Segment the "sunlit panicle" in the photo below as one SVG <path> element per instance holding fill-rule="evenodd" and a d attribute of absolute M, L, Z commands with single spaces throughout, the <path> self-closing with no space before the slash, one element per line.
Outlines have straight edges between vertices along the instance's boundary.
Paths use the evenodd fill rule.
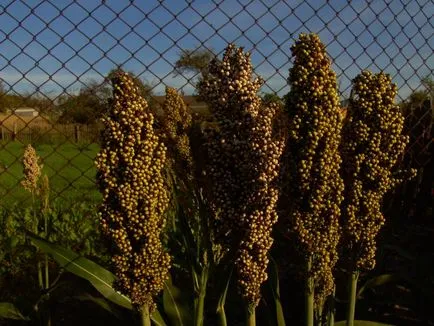
<path fill-rule="evenodd" d="M 167 145 L 170 154 L 172 164 L 178 172 L 179 176 L 183 175 L 187 176 L 185 182 L 191 181 L 193 176 L 193 162 L 189 138 L 188 136 L 192 127 L 192 117 L 190 112 L 182 97 L 174 88 L 166 87 L 166 97 L 163 105 L 164 117 L 162 122 L 163 136 Z"/>
<path fill-rule="evenodd" d="M 257 93 L 263 81 L 259 78 L 252 79 L 253 71 L 249 53 L 245 53 L 242 48 L 237 48 L 233 45 L 228 45 L 221 61 L 213 60 L 209 67 L 209 74 L 198 84 L 199 94 L 206 101 L 217 121 L 217 128 L 207 132 L 208 165 L 206 169 L 207 176 L 210 180 L 209 196 L 215 211 L 214 222 L 217 239 L 228 251 L 232 248 L 237 251 L 235 255 L 239 289 L 246 302 L 251 306 L 256 306 L 260 298 L 260 286 L 267 278 L 268 253 L 273 241 L 271 235 L 272 226 L 277 221 L 276 204 L 279 193 L 277 182 L 279 167 L 279 161 L 283 148 L 283 139 L 273 133 L 273 120 L 279 108 L 277 104 L 263 104 Z"/>
<path fill-rule="evenodd" d="M 403 179 L 395 177 L 392 170 L 408 142 L 408 136 L 402 135 L 404 120 L 398 106 L 394 104 L 397 88 L 391 81 L 390 76 L 384 73 L 374 74 L 368 71 L 364 71 L 353 80 L 352 96 L 348 110 L 348 123 L 345 125 L 341 149 L 344 160 L 343 167 L 345 186 L 345 199 L 343 205 L 343 241 L 345 248 L 349 251 L 346 256 L 355 270 L 369 270 L 375 267 L 376 236 L 386 220 L 381 212 L 381 205 L 384 194 Z"/>
<path fill-rule="evenodd" d="M 343 182 L 339 173 L 341 159 L 338 149 L 341 137 L 342 119 L 335 74 L 331 68 L 331 63 L 324 46 L 316 34 L 302 34 L 291 49 L 294 60 L 288 79 L 291 89 L 287 99 L 286 108 L 289 118 L 289 133 L 288 146 L 290 190 L 288 201 L 292 202 L 288 220 L 290 235 L 294 236 L 303 254 L 312 259 L 312 275 L 307 275 L 314 278 L 316 300 L 321 300 L 331 293 L 334 285 L 333 269 L 337 259 L 337 246 L 340 235 L 339 219 L 340 215 L 340 204 L 342 200 Z"/>
<path fill-rule="evenodd" d="M 97 182 L 103 195 L 103 203 L 100 209 L 100 213 L 103 232 L 113 244 L 113 254 L 112 259 L 118 279 L 117 286 L 120 291 L 131 298 L 133 304 L 139 307 L 146 305 L 154 308 L 153 297 L 161 291 L 167 278 L 170 265 L 170 257 L 164 250 L 160 238 L 165 222 L 164 214 L 168 204 L 168 195 L 163 177 L 163 171 L 166 159 L 166 149 L 153 129 L 154 118 L 132 77 L 120 71 L 113 78 L 113 102 L 109 113 L 103 120 L 105 127 L 102 137 L 102 146 L 96 160 L 97 170 Z"/>
<path fill-rule="evenodd" d="M 42 165 L 38 163 L 40 159 L 35 150 L 29 143 L 24 152 L 23 159 L 23 164 L 24 168 L 23 170 L 24 176 L 24 180 L 21 181 L 21 185 L 28 191 L 33 193 L 37 193 L 39 188 L 38 185 L 38 181 L 41 175 Z"/>

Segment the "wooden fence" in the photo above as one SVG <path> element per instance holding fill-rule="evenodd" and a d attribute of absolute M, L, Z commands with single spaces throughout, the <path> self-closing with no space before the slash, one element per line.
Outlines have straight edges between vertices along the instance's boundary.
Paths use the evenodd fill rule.
<path fill-rule="evenodd" d="M 7 142 L 10 141 L 18 141 L 24 143 L 51 143 L 67 141 L 76 142 L 74 143 L 84 142 L 93 143 L 98 142 L 98 130 L 95 130 L 94 126 L 74 124 L 75 125 L 54 125 L 49 128 L 31 127 L 19 129 L 15 124 L 11 129 L 1 126 L 1 136 L 0 140 Z"/>

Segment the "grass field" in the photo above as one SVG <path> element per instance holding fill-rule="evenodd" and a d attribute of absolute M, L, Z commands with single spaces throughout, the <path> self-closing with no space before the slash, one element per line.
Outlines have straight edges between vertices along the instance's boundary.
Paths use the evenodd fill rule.
<path fill-rule="evenodd" d="M 51 200 L 60 200 L 66 204 L 70 204 L 78 202 L 88 202 L 97 203 L 101 198 L 95 184 L 95 178 L 96 170 L 94 164 L 94 159 L 99 149 L 98 144 L 80 145 L 68 142 L 66 143 L 57 145 L 45 144 L 35 145 L 36 152 L 40 156 L 43 167 L 42 173 L 48 175 L 50 180 L 51 196 Z M 21 161 L 25 147 L 25 145 L 19 142 L 0 142 L 0 206 L 10 207 L 15 204 L 26 205 L 31 205 L 31 195 L 23 189 L 20 183 L 23 177 L 23 167 Z"/>

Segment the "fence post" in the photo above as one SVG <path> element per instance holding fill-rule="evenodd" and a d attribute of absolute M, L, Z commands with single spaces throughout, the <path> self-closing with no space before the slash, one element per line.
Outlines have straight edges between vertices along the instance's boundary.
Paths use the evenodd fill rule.
<path fill-rule="evenodd" d="M 12 138 L 11 136 L 13 142 L 14 141 L 16 140 L 17 132 L 17 124 L 15 121 L 13 125 Z"/>
<path fill-rule="evenodd" d="M 76 143 L 78 143 L 80 139 L 80 127 L 79 125 L 75 125 L 74 128 L 74 139 Z"/>

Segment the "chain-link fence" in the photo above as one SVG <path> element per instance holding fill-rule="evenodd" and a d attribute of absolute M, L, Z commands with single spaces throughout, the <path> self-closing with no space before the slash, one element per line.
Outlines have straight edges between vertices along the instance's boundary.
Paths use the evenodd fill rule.
<path fill-rule="evenodd" d="M 98 117 L 103 112 L 111 93 L 107 78 L 111 71 L 120 68 L 133 73 L 137 77 L 150 101 L 158 106 L 166 85 L 178 88 L 184 93 L 186 102 L 199 114 L 207 108 L 194 97 L 196 81 L 207 61 L 214 55 L 220 55 L 228 43 L 235 43 L 251 51 L 255 72 L 266 80 L 262 90 L 264 96 L 283 96 L 289 91 L 286 80 L 291 66 L 290 46 L 301 32 L 316 32 L 326 45 L 338 78 L 343 107 L 349 95 L 352 79 L 363 69 L 389 72 L 399 89 L 398 99 L 407 117 L 407 132 L 412 136 L 404 164 L 429 170 L 432 146 L 434 39 L 434 6 L 431 0 L 345 1 L 274 1 L 270 0 L 152 1 L 85 0 L 81 1 L 16 1 L 0 1 L 0 118 L 1 136 L 0 159 L 0 206 L 28 201 L 29 197 L 20 186 L 22 175 L 21 159 L 25 144 L 32 143 L 42 158 L 45 173 L 50 176 L 52 197 L 67 201 L 96 200 L 99 196 L 95 188 L 93 159 L 98 149 Z M 433 186 L 429 180 L 429 193 Z"/>

